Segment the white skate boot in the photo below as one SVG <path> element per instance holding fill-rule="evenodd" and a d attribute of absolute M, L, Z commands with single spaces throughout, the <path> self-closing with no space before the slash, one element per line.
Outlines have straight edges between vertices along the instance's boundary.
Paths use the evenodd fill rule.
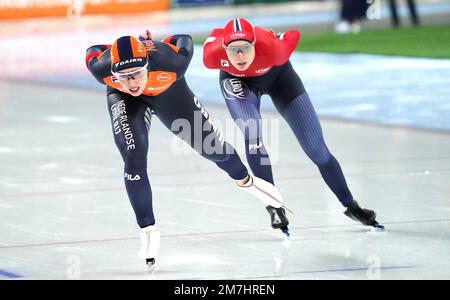
<path fill-rule="evenodd" d="M 149 268 L 153 267 L 155 263 L 155 259 L 158 254 L 160 243 L 160 233 L 153 224 L 141 229 L 140 237 L 141 239 L 141 246 L 137 256 L 140 258 L 145 258 L 147 264 Z"/>
<path fill-rule="evenodd" d="M 250 178 L 248 182 L 241 186 L 237 185 L 238 188 L 243 190 L 255 196 L 260 200 L 267 206 L 267 205 L 271 206 L 275 208 L 280 208 L 280 207 L 284 208 L 290 212 L 294 214 L 292 210 L 283 204 L 283 200 L 281 195 L 276 187 L 272 184 L 260 178 L 254 176 L 250 176 Z"/>
<path fill-rule="evenodd" d="M 251 176 L 248 182 L 241 186 L 237 185 L 238 188 L 247 192 L 255 196 L 260 200 L 267 206 L 268 205 L 276 208 L 280 208 L 283 204 L 283 200 L 280 194 L 275 186 L 268 182 L 258 177 Z"/>

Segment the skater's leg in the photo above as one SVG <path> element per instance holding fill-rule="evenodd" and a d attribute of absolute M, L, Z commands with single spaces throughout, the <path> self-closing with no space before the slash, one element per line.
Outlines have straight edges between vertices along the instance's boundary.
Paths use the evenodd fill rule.
<path fill-rule="evenodd" d="M 260 97 L 259 92 L 255 87 L 250 87 L 243 81 L 237 78 L 229 77 L 223 77 L 220 82 L 221 90 L 229 111 L 235 123 L 240 129 L 244 137 L 247 160 L 254 175 L 274 185 L 271 162 L 262 139 L 262 120 L 260 112 Z M 288 235 L 288 226 L 289 222 L 283 207 L 277 208 L 269 205 L 265 207 L 271 217 L 271 226 L 275 229 L 280 229 Z"/>
<path fill-rule="evenodd" d="M 329 187 L 334 193 L 342 204 L 346 207 L 352 202 L 353 197 L 348 187 L 340 166 L 338 162 L 328 149 L 323 138 L 322 129 L 317 115 L 301 80 L 290 63 L 287 63 L 276 84 L 269 94 L 272 98 L 273 102 L 277 109 L 290 126 L 302 148 L 311 160 L 317 165 L 324 180 Z"/>
<path fill-rule="evenodd" d="M 354 199 L 348 187 L 341 168 L 338 162 L 330 152 L 325 144 L 320 123 L 308 95 L 304 89 L 300 79 L 293 69 L 291 65 L 287 63 L 286 71 L 282 73 L 280 80 L 275 90 L 270 93 L 277 109 L 282 115 L 290 126 L 302 148 L 308 156 L 317 166 L 325 182 L 337 197 L 344 207 L 349 211 L 358 205 Z M 362 218 L 363 214 L 356 214 L 355 218 L 364 224 L 370 223 L 374 224 L 367 215 Z M 299 92 L 299 96 L 292 97 L 293 92 Z M 286 91 L 293 91 L 290 95 Z M 287 102 L 286 99 L 292 99 Z"/>
<path fill-rule="evenodd" d="M 289 103 L 284 112 L 283 116 L 287 121 L 294 132 L 299 142 L 306 153 L 318 167 L 323 178 L 326 183 L 346 209 L 346 215 L 355 220 L 359 221 L 363 224 L 381 228 L 375 220 L 376 216 L 375 212 L 365 209 L 361 209 L 358 204 L 354 199 L 348 187 L 339 163 L 329 151 L 324 141 L 320 124 L 307 94 L 304 93 Z"/>
<path fill-rule="evenodd" d="M 142 228 L 155 224 L 155 221 L 152 206 L 152 193 L 147 173 L 148 132 L 150 125 L 151 112 L 147 105 L 134 99 L 129 95 L 118 92 L 113 92 L 108 94 L 108 109 L 110 114 L 113 134 L 116 145 L 124 161 L 124 178 L 126 190 L 131 204 L 135 213 L 138 225 Z"/>
<path fill-rule="evenodd" d="M 292 100 L 284 110 L 282 114 L 285 119 L 289 124 L 301 146 L 307 155 L 316 165 L 319 169 L 324 180 L 337 197 L 343 206 L 347 207 L 352 201 L 353 197 L 347 185 L 344 175 L 338 162 L 330 152 L 325 144 L 320 123 L 307 93 L 305 93 Z"/>
<path fill-rule="evenodd" d="M 271 163 L 262 138 L 262 120 L 260 112 L 260 97 L 259 92 L 255 89 L 250 89 L 242 80 L 235 78 L 226 78 L 221 81 L 220 85 L 229 111 L 235 123 L 240 129 L 244 137 L 246 154 L 247 160 L 254 175 L 268 182 L 274 184 Z"/>

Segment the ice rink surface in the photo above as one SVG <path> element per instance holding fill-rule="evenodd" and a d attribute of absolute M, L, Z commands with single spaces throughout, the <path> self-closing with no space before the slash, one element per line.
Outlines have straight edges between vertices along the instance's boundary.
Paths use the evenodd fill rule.
<path fill-rule="evenodd" d="M 279 138 L 268 136 L 268 151 L 273 155 L 275 179 L 287 203 L 297 214 L 290 216 L 292 239 L 286 243 L 281 233 L 270 228 L 269 216 L 260 201 L 236 189 L 232 181 L 213 164 L 192 153 L 176 155 L 173 150 L 177 145 L 170 132 L 154 117 L 150 134 L 149 175 L 152 185 L 157 222 L 162 234 L 160 254 L 155 271 L 149 275 L 144 264 L 136 255 L 139 245 L 138 232 L 123 184 L 121 159 L 113 141 L 103 92 L 10 82 L 3 82 L 1 87 L 0 126 L 0 164 L 2 168 L 0 175 L 0 278 L 51 279 L 79 278 L 84 279 L 336 279 L 450 278 L 449 200 L 450 190 L 450 135 L 446 133 L 328 120 L 322 120 L 328 147 L 340 161 L 353 194 L 360 203 L 378 212 L 380 221 L 387 226 L 386 232 L 373 232 L 345 217 L 338 202 L 323 182 L 318 171 L 302 151 L 287 126 L 273 111 L 265 110 L 263 116 L 280 128 L 273 133 Z M 206 105 L 218 123 L 227 124 L 228 112 L 220 106 Z M 243 151 L 240 135 L 225 137 Z"/>

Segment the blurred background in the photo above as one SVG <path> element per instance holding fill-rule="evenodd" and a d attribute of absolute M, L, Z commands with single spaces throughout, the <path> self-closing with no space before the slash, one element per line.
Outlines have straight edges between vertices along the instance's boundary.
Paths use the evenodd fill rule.
<path fill-rule="evenodd" d="M 195 92 L 206 102 L 222 103 L 215 81 L 216 72 L 205 70 L 201 64 L 201 45 L 211 30 L 216 27 L 222 27 L 232 17 L 245 17 L 255 24 L 278 31 L 297 29 L 301 31 L 302 37 L 297 52 L 291 59 L 297 63 L 296 68 L 313 97 L 318 112 L 323 116 L 355 119 L 380 123 L 385 123 L 440 130 L 450 129 L 447 119 L 450 108 L 448 102 L 449 88 L 450 28 L 450 0 L 318 0 L 312 1 L 254 0 L 11 0 L 0 0 L 0 54 L 2 58 L 1 80 L 20 80 L 86 89 L 103 89 L 100 85 L 92 80 L 84 65 L 85 48 L 98 43 L 110 44 L 120 35 L 137 35 L 149 28 L 156 40 L 175 33 L 187 33 L 192 35 L 199 46 L 188 74 Z M 266 108 L 271 108 L 269 101 L 265 101 Z M 378 54 L 383 56 L 367 56 L 363 54 Z M 334 53 L 359 55 L 336 55 Z M 206 81 L 212 84 L 200 84 Z"/>

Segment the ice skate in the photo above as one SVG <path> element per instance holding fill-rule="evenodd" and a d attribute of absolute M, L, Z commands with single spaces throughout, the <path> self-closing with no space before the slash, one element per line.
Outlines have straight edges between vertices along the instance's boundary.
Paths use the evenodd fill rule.
<path fill-rule="evenodd" d="M 159 249 L 160 241 L 160 232 L 156 229 L 154 225 L 152 225 L 141 229 L 140 237 L 141 239 L 141 246 L 138 253 L 138 258 L 145 258 L 147 266 L 151 269 L 154 267 L 158 253 Z"/>
<path fill-rule="evenodd" d="M 384 226 L 380 224 L 376 221 L 376 214 L 374 211 L 360 207 L 357 201 L 353 200 L 351 204 L 349 205 L 344 213 L 347 216 L 352 219 L 356 221 L 358 221 L 364 225 L 368 226 L 372 226 L 376 229 L 384 230 Z"/>
<path fill-rule="evenodd" d="M 271 206 L 275 208 L 283 208 L 289 211 L 294 214 L 294 212 L 285 205 L 283 201 L 282 197 L 277 188 L 272 184 L 260 178 L 251 175 L 249 181 L 243 185 L 237 185 L 239 189 L 241 189 L 255 196 L 260 200 L 267 206 Z"/>
<path fill-rule="evenodd" d="M 271 224 L 272 228 L 276 229 L 280 229 L 286 236 L 288 238 L 290 237 L 290 233 L 288 228 L 289 222 L 286 216 L 286 214 L 285 209 L 281 207 L 279 208 L 275 208 L 271 206 L 266 206 L 266 210 L 269 212 L 271 219 Z"/>

